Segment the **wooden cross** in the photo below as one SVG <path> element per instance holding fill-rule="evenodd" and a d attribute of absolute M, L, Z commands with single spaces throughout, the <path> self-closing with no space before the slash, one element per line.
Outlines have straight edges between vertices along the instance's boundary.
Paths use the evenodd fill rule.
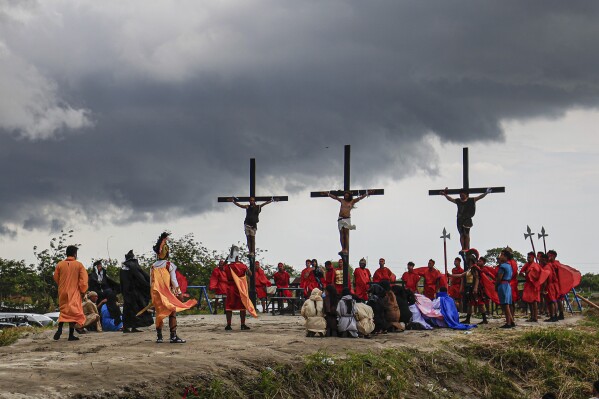
<path fill-rule="evenodd" d="M 466 190 L 470 194 L 482 194 L 486 192 L 489 188 L 492 190 L 491 193 L 505 193 L 505 187 L 494 187 L 474 188 L 470 188 L 469 181 L 469 166 L 468 147 L 463 147 L 463 187 L 460 189 L 449 189 L 446 191 L 443 189 L 429 190 L 429 195 L 443 195 L 444 193 L 449 194 L 460 194 L 461 190 Z"/>
<path fill-rule="evenodd" d="M 355 196 L 359 196 L 367 193 L 371 193 L 368 195 L 384 195 L 384 189 L 373 189 L 351 190 L 350 186 L 351 146 L 349 145 L 345 145 L 344 150 L 344 186 L 343 190 L 332 190 L 324 192 L 323 191 L 311 192 L 311 197 L 316 198 L 329 197 L 328 193 L 338 196 L 342 196 L 347 192 Z M 349 280 L 349 253 L 341 255 L 344 262 L 343 273 L 343 286 L 347 288 Z M 349 244 L 348 249 L 349 251 Z"/>
<path fill-rule="evenodd" d="M 244 196 L 238 197 L 218 197 L 218 202 L 231 202 L 234 200 L 237 202 L 249 202 L 250 198 L 254 198 L 256 202 L 261 201 L 267 201 L 272 200 L 276 202 L 283 201 L 288 201 L 288 196 L 268 196 L 256 197 L 256 165 L 255 158 L 250 158 L 250 187 L 249 196 L 245 197 Z M 249 296 L 255 307 L 256 305 L 255 272 L 255 255 L 253 256 L 248 256 L 250 264 L 251 275 L 250 277 Z"/>

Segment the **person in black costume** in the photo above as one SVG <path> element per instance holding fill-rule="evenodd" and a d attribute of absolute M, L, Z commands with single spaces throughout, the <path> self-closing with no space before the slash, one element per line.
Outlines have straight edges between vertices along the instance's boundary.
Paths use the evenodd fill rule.
<path fill-rule="evenodd" d="M 382 286 L 378 284 L 371 284 L 371 285 L 368 291 L 369 299 L 366 304 L 373 309 L 374 317 L 375 329 L 373 330 L 373 334 L 377 334 L 381 333 L 386 334 L 387 332 L 387 319 L 386 321 L 383 299 L 386 294 Z"/>
<path fill-rule="evenodd" d="M 409 290 L 403 287 L 397 285 L 393 285 L 391 288 L 395 295 L 398 306 L 400 310 L 400 322 L 403 322 L 406 326 L 410 323 L 412 314 L 409 308 L 409 301 L 410 295 L 413 299 L 413 293 Z"/>
<path fill-rule="evenodd" d="M 106 275 L 106 271 L 103 267 L 101 260 L 98 260 L 93 263 L 92 271 L 88 273 L 88 279 L 89 291 L 95 291 L 98 295 L 98 300 L 101 301 L 106 298 L 107 298 L 111 291 L 119 292 L 119 284 Z"/>
<path fill-rule="evenodd" d="M 123 308 L 123 333 L 140 332 L 139 327 L 146 327 L 153 324 L 153 319 L 149 311 L 146 311 L 137 317 L 137 313 L 147 306 L 150 301 L 150 277 L 140 266 L 131 249 L 126 255 L 120 271 L 120 286 L 124 301 Z"/>

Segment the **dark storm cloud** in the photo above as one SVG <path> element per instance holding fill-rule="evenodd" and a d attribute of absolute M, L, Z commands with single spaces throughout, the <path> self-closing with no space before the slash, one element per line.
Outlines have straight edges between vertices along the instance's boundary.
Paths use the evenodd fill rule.
<path fill-rule="evenodd" d="M 376 185 L 423 170 L 435 174 L 438 155 L 433 152 L 426 138 L 435 135 L 443 141 L 462 142 L 502 140 L 502 120 L 561 115 L 573 107 L 596 107 L 599 102 L 599 54 L 595 51 L 598 32 L 599 2 L 403 2 L 395 1 L 367 2 L 248 2 L 243 6 L 200 9 L 194 1 L 163 9 L 138 2 L 137 7 L 84 3 L 79 7 L 58 6 L 49 13 L 47 2 L 31 8 L 32 18 L 48 18 L 47 24 L 25 23 L 4 31 L 5 46 L 55 85 L 53 106 L 81 116 L 73 123 L 56 122 L 40 137 L 19 138 L 13 126 L 0 136 L 0 182 L 4 196 L 0 210 L 0 234 L 14 233 L 14 227 L 58 229 L 71 219 L 124 223 L 192 215 L 216 208 L 216 196 L 246 193 L 249 157 L 258 158 L 258 194 L 292 194 L 303 188 L 328 189 L 331 183 L 341 186 L 343 144 L 352 144 L 353 185 Z"/>

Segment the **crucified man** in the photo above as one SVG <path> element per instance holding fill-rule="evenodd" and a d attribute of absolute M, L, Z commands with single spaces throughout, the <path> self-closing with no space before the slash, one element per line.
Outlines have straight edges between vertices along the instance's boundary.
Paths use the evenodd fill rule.
<path fill-rule="evenodd" d="M 237 206 L 246 210 L 246 217 L 244 221 L 244 229 L 247 241 L 249 256 L 255 256 L 255 237 L 257 229 L 257 224 L 259 221 L 259 214 L 262 208 L 263 207 L 275 201 L 272 199 L 265 202 L 260 205 L 257 205 L 254 197 L 250 197 L 249 201 L 249 205 L 243 205 L 237 202 L 233 197 L 230 201 Z"/>
<path fill-rule="evenodd" d="M 370 195 L 372 191 L 368 191 L 361 196 L 354 198 L 351 192 L 345 192 L 342 198 L 335 196 L 329 192 L 327 193 L 329 197 L 340 202 L 340 209 L 338 219 L 338 228 L 340 236 L 341 250 L 338 255 L 348 255 L 349 251 L 349 230 L 356 230 L 356 226 L 351 224 L 351 211 L 354 207 L 356 203 Z"/>
<path fill-rule="evenodd" d="M 470 198 L 467 190 L 462 190 L 459 195 L 459 198 L 452 198 L 447 193 L 448 188 L 446 187 L 443 194 L 447 200 L 457 205 L 457 228 L 460 235 L 460 242 L 462 251 L 467 251 L 470 247 L 470 230 L 473 225 L 472 219 L 475 214 L 476 208 L 475 203 L 493 191 L 490 188 L 483 194 L 473 198 Z"/>

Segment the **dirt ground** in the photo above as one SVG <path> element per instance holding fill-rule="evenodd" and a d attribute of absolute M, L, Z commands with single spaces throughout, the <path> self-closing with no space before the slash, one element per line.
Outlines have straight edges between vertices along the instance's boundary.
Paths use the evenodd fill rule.
<path fill-rule="evenodd" d="M 332 353 L 340 353 L 350 350 L 375 350 L 402 346 L 417 347 L 422 350 L 439 348 L 442 341 L 467 334 L 462 331 L 439 329 L 428 331 L 411 331 L 376 336 L 371 339 L 306 338 L 302 317 L 262 315 L 257 319 L 248 319 L 249 331 L 240 331 L 239 317 L 234 315 L 232 332 L 224 331 L 225 315 L 202 315 L 180 316 L 178 334 L 187 340 L 186 344 L 155 343 L 155 332 L 150 329 L 142 333 L 128 334 L 114 333 L 90 333 L 80 336 L 80 341 L 68 342 L 66 333 L 58 342 L 52 339 L 53 331 L 30 334 L 11 346 L 0 348 L 0 398 L 52 398 L 122 391 L 132 384 L 143 383 L 144 388 L 153 391 L 167 385 L 165 381 L 198 375 L 222 374 L 251 365 L 294 362 L 304 355 L 322 350 Z M 504 323 L 500 319 L 492 319 L 489 325 L 472 330 L 472 335 L 483 329 L 497 328 Z M 560 327 L 576 323 L 581 316 L 573 316 L 560 323 Z M 532 328 L 531 324 L 519 318 L 517 329 Z M 541 322 L 533 326 L 545 327 L 556 324 Z M 181 392 L 172 394 L 181 395 L 185 387 L 181 385 Z"/>

